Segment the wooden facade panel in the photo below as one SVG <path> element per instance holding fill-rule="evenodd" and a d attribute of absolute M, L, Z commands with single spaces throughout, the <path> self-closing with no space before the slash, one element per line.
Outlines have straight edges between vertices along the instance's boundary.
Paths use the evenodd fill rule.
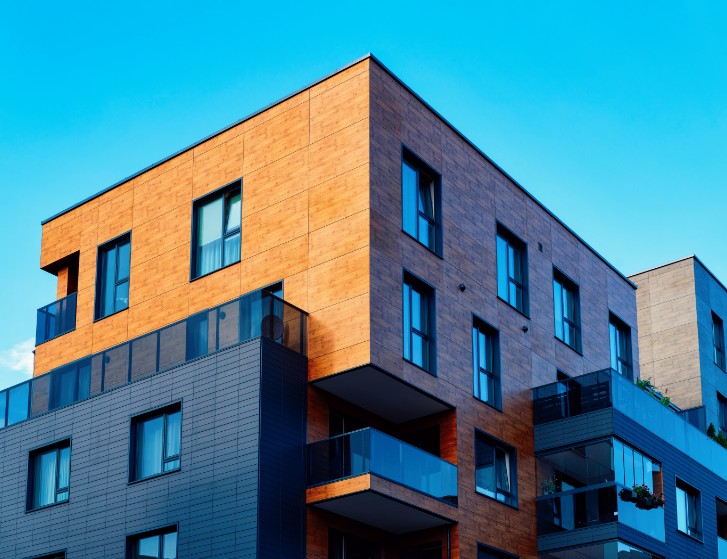
<path fill-rule="evenodd" d="M 308 354 L 311 359 L 352 346 L 368 339 L 370 319 L 369 314 L 369 299 L 368 294 L 364 294 L 335 305 L 330 306 L 309 315 L 309 345 Z"/>
<path fill-rule="evenodd" d="M 246 293 L 282 280 L 286 282 L 288 278 L 304 272 L 308 266 L 308 237 L 304 235 L 251 257 L 244 259 L 241 263 L 241 293 Z M 287 282 L 285 286 L 287 296 Z"/>
<path fill-rule="evenodd" d="M 308 273 L 309 285 L 307 310 L 312 313 L 316 311 L 369 292 L 369 250 L 367 246 L 309 269 Z"/>
<path fill-rule="evenodd" d="M 86 288 L 95 288 L 96 273 L 97 249 L 95 246 L 94 248 L 81 252 L 79 256 L 79 269 L 78 286 L 79 290 Z"/>
<path fill-rule="evenodd" d="M 243 174 L 243 160 L 244 135 L 240 134 L 224 143 L 194 157 L 193 176 L 193 198 L 197 198 L 224 186 L 229 183 L 241 178 Z"/>
<path fill-rule="evenodd" d="M 310 97 L 310 142 L 315 142 L 363 119 L 368 118 L 369 114 L 369 79 L 368 72 L 362 72 L 353 76 L 348 80 L 317 95 Z"/>
<path fill-rule="evenodd" d="M 369 207 L 369 166 L 364 164 L 323 183 L 310 188 L 310 211 L 309 230 L 313 231 L 361 211 Z"/>
<path fill-rule="evenodd" d="M 171 170 L 192 160 L 193 156 L 193 150 L 187 150 L 184 152 L 177 155 L 173 158 L 158 165 L 153 167 L 134 179 L 134 184 L 139 185 L 145 182 L 153 179 Z"/>
<path fill-rule="evenodd" d="M 183 205 L 187 206 L 192 194 L 192 162 L 187 162 L 153 179 L 137 185 L 134 190 L 133 209 L 133 224 L 135 229 L 151 220 L 155 220 L 173 209 Z"/>
<path fill-rule="evenodd" d="M 130 295 L 129 304 L 132 306 L 165 293 L 189 283 L 189 268 L 187 264 L 189 260 L 189 245 L 186 244 L 131 267 L 130 274 Z"/>
<path fill-rule="evenodd" d="M 44 227 L 41 242 L 41 259 L 40 266 L 43 268 L 79 250 L 82 226 L 81 213 L 79 212 L 73 219 L 67 220 L 63 226 L 51 228 Z"/>
<path fill-rule="evenodd" d="M 191 234 L 191 206 L 188 202 L 133 228 L 131 262 L 132 268 L 182 246 L 189 246 Z M 189 274 L 190 259 L 188 253 L 185 259 L 181 259 L 176 265 L 187 268 L 187 274 Z"/>
<path fill-rule="evenodd" d="M 348 347 L 316 357 L 309 357 L 309 361 L 308 368 L 310 381 L 353 368 L 371 361 L 371 343 L 367 340 Z"/>
<path fill-rule="evenodd" d="M 367 490 L 371 487 L 371 477 L 368 473 L 367 474 L 306 489 L 306 502 L 309 504 Z"/>
<path fill-rule="evenodd" d="M 92 352 L 95 353 L 123 342 L 128 339 L 127 332 L 129 311 L 127 309 L 111 315 L 93 323 L 92 328 L 93 335 L 92 342 Z M 79 357 L 85 355 L 81 354 Z"/>
<path fill-rule="evenodd" d="M 205 309 L 235 298 L 240 295 L 240 277 L 242 265 L 237 263 L 195 280 L 189 284 L 189 313 L 190 315 Z"/>
<path fill-rule="evenodd" d="M 95 300 L 95 287 L 90 287 L 88 288 L 82 289 L 77 292 L 77 294 L 76 328 L 92 323 L 94 318 Z"/>
<path fill-rule="evenodd" d="M 246 132 L 244 136 L 245 149 L 244 156 L 244 174 L 251 172 L 275 161 L 306 146 L 309 140 L 309 107 L 307 102 L 300 104 L 281 114 Z"/>
<path fill-rule="evenodd" d="M 158 296 L 131 306 L 129 310 L 128 329 L 128 337 L 133 338 L 183 319 L 189 316 L 189 285 L 185 284 L 177 288 Z"/>
<path fill-rule="evenodd" d="M 309 152 L 309 185 L 314 186 L 332 179 L 369 161 L 369 119 L 363 119 L 310 145 Z"/>
<path fill-rule="evenodd" d="M 98 214 L 98 223 L 97 240 L 100 245 L 118 236 L 131 230 L 133 222 L 133 190 L 130 190 L 125 193 L 115 197 L 106 202 L 99 205 Z"/>
<path fill-rule="evenodd" d="M 248 215 L 253 214 L 298 194 L 308 189 L 308 150 L 304 148 L 297 151 L 257 170 L 245 175 L 243 187 L 243 200 L 242 211 L 244 220 Z"/>
<path fill-rule="evenodd" d="M 310 240 L 309 265 L 313 267 L 327 261 L 338 257 L 363 247 L 368 246 L 369 242 L 369 211 L 365 210 L 335 222 L 325 227 L 311 232 L 309 236 Z"/>
<path fill-rule="evenodd" d="M 74 331 L 35 347 L 35 364 L 34 375 L 39 375 L 66 364 L 86 355 L 89 355 L 92 351 L 92 325 L 88 324 L 84 326 L 78 327 Z"/>
<path fill-rule="evenodd" d="M 247 132 L 283 114 L 296 107 L 309 101 L 310 90 L 306 90 L 296 94 L 289 98 L 279 102 L 259 113 L 241 123 L 244 131 Z"/>
<path fill-rule="evenodd" d="M 98 220 L 99 216 L 98 207 L 95 207 L 83 212 L 81 216 L 81 232 L 79 249 L 81 253 L 88 250 L 95 250 L 98 244 Z"/>
<path fill-rule="evenodd" d="M 250 257 L 284 243 L 288 240 L 308 234 L 308 192 L 304 191 L 294 196 L 246 217 L 243 222 L 242 233 L 242 249 L 244 257 Z"/>

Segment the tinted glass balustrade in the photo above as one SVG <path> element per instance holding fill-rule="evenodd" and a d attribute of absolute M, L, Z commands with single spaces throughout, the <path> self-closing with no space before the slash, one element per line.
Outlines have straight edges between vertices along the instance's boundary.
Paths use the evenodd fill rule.
<path fill-rule="evenodd" d="M 88 398 L 152 374 L 255 338 L 264 337 L 302 354 L 306 355 L 306 313 L 265 291 L 256 291 L 219 306 L 193 315 L 184 320 L 98 353 L 73 362 L 0 392 L 0 429 L 44 413 Z M 75 294 L 73 300 L 73 315 L 75 324 Z"/>
<path fill-rule="evenodd" d="M 37 314 L 36 337 L 36 346 L 74 330 L 76 325 L 76 313 L 77 293 L 73 293 L 64 298 L 38 309 Z"/>
<path fill-rule="evenodd" d="M 438 457 L 374 429 L 366 428 L 308 445 L 309 459 L 308 481 L 309 487 L 369 473 L 373 474 L 454 504 L 457 504 L 457 466 L 445 461 Z"/>
<path fill-rule="evenodd" d="M 592 527 L 615 522 L 620 522 L 661 541 L 665 541 L 664 510 L 661 506 L 650 510 L 638 509 L 634 503 L 624 501 L 619 498 L 618 493 L 624 487 L 618 484 L 605 484 L 598 487 L 584 488 L 538 497 L 536 504 L 539 536 Z"/>

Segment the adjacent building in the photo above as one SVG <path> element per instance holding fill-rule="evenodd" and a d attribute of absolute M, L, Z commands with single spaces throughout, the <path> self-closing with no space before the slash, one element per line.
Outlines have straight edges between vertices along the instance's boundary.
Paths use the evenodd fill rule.
<path fill-rule="evenodd" d="M 57 301 L 39 310 L 34 379 L 0 393 L 0 557 L 17 558 L 217 558 L 446 559 L 715 557 L 727 517 L 727 452 L 633 383 L 640 375 L 637 288 L 371 55 L 44 221 L 40 268 L 58 277 Z M 642 482 L 664 496 L 665 505 L 631 490 Z"/>

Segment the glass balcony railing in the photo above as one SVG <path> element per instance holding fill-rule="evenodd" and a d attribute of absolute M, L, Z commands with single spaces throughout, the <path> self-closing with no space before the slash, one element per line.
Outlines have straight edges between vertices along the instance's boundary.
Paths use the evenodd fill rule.
<path fill-rule="evenodd" d="M 727 540 L 722 538 L 718 537 L 718 559 L 727 559 Z"/>
<path fill-rule="evenodd" d="M 724 467 L 727 451 L 710 439 L 681 415 L 663 405 L 655 398 L 613 370 L 606 369 L 533 389 L 534 424 L 539 425 L 588 413 L 602 409 L 613 408 L 693 459 L 724 479 L 727 479 L 727 472 Z"/>
<path fill-rule="evenodd" d="M 650 510 L 638 509 L 634 503 L 624 501 L 619 498 L 618 492 L 624 487 L 613 483 L 596 487 L 589 487 L 538 497 L 536 502 L 538 527 L 538 535 L 545 535 L 591 527 L 607 523 L 620 522 L 661 541 L 665 541 L 664 510 L 662 506 Z"/>
<path fill-rule="evenodd" d="M 66 297 L 38 309 L 37 314 L 36 337 L 36 346 L 74 330 L 76 325 L 76 313 L 77 293 L 72 293 Z"/>
<path fill-rule="evenodd" d="M 270 339 L 301 354 L 306 355 L 306 313 L 265 291 L 256 291 L 214 308 L 203 311 L 171 325 L 63 366 L 25 382 L 0 392 L 0 429 L 58 408 L 72 404 L 150 375 L 249 340 L 261 337 Z"/>
<path fill-rule="evenodd" d="M 374 429 L 366 428 L 308 445 L 309 462 L 308 477 L 309 487 L 360 475 L 370 473 L 453 504 L 457 505 L 457 466 L 427 452 Z"/>

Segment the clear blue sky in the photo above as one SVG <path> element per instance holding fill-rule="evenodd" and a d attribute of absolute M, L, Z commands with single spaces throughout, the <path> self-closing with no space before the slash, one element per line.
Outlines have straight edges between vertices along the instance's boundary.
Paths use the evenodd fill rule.
<path fill-rule="evenodd" d="M 727 283 L 727 40 L 727 5 L 723 2 L 582 2 L 414 3 L 404 8 L 393 2 L 345 3 L 278 3 L 210 2 L 9 2 L 0 18 L 0 186 L 2 201 L 0 257 L 0 387 L 25 379 L 20 363 L 35 329 L 35 309 L 55 299 L 55 278 L 39 270 L 40 221 L 175 151 L 371 51 L 475 143 L 622 271 L 628 274 L 694 253 Z"/>

